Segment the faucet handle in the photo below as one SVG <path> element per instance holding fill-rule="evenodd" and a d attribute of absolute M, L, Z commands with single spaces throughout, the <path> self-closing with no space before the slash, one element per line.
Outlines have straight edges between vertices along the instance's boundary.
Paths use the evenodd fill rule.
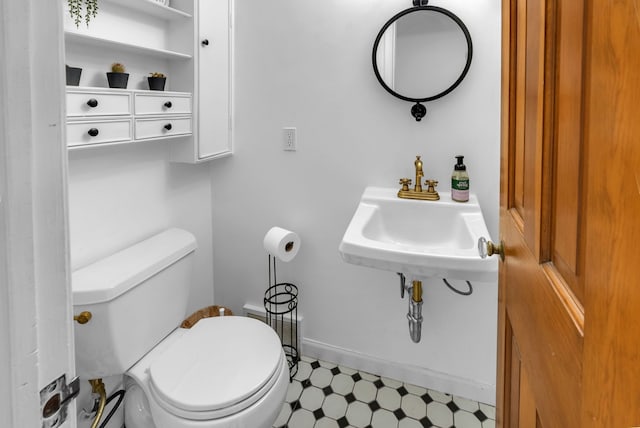
<path fill-rule="evenodd" d="M 400 178 L 398 183 L 402 185 L 402 189 L 400 190 L 407 191 L 408 191 L 411 184 L 412 180 L 408 178 Z"/>
<path fill-rule="evenodd" d="M 438 182 L 437 180 L 429 179 L 425 181 L 425 185 L 427 186 L 427 193 L 436 193 L 435 188 L 438 184 Z"/>

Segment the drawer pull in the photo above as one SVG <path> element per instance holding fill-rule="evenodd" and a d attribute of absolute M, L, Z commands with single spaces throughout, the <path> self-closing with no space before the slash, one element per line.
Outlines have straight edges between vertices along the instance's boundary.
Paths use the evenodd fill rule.
<path fill-rule="evenodd" d="M 87 101 L 87 105 L 92 108 L 94 108 L 98 106 L 98 101 L 96 99 L 92 98 Z"/>
<path fill-rule="evenodd" d="M 172 102 L 170 101 L 168 101 L 164 103 L 164 106 L 167 108 L 171 108 L 172 106 Z"/>
<path fill-rule="evenodd" d="M 95 137 L 99 134 L 99 130 L 96 128 L 91 128 L 90 130 L 89 128 L 88 135 L 90 135 L 91 137 Z"/>
<path fill-rule="evenodd" d="M 201 43 L 202 45 L 203 46 L 207 46 L 209 45 L 209 41 L 208 39 L 204 39 L 204 41 L 203 39 Z"/>
<path fill-rule="evenodd" d="M 164 125 L 164 129 L 168 131 L 169 131 L 173 128 L 172 127 L 171 123 L 167 123 L 169 124 Z"/>

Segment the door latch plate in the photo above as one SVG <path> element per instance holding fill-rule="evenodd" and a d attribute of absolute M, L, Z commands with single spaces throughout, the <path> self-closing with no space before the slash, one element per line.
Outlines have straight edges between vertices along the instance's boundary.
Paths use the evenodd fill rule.
<path fill-rule="evenodd" d="M 78 377 L 74 377 L 67 385 L 66 378 L 64 374 L 46 386 L 40 392 L 42 423 L 42 428 L 56 428 L 62 425 L 66 421 L 68 412 L 68 404 L 79 394 L 80 388 L 80 382 Z"/>

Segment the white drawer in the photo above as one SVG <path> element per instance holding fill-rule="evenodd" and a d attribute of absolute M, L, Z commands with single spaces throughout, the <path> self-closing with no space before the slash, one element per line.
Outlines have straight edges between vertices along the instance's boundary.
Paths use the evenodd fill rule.
<path fill-rule="evenodd" d="M 90 121 L 72 122 L 67 123 L 67 144 L 69 147 L 110 143 L 128 141 L 132 140 L 132 128 L 130 119 L 124 119 L 122 120 Z"/>
<path fill-rule="evenodd" d="M 136 93 L 134 100 L 134 110 L 136 115 L 152 115 L 169 114 L 173 115 L 184 114 L 191 114 L 191 95 L 163 94 L 148 94 Z"/>
<path fill-rule="evenodd" d="M 131 115 L 131 93 L 126 92 L 120 93 L 111 93 L 80 91 L 67 91 L 66 100 L 68 117 L 89 116 L 100 116 L 127 115 Z"/>
<path fill-rule="evenodd" d="M 183 135 L 188 135 L 192 133 L 191 117 L 186 117 L 176 118 L 172 117 L 170 118 L 140 119 L 136 119 L 135 124 L 135 137 L 137 140 L 155 138 L 176 136 Z"/>

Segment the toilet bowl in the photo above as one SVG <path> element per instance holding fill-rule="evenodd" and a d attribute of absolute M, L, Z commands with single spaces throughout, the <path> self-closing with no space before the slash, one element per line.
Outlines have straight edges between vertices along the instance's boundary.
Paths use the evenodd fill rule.
<path fill-rule="evenodd" d="M 195 239 L 190 233 L 179 229 L 170 229 L 73 273 L 72 286 L 75 312 L 89 311 L 93 314 L 90 323 L 75 326 L 77 374 L 86 380 L 124 374 L 126 391 L 124 404 L 125 424 L 128 428 L 267 428 L 272 426 L 284 401 L 289 382 L 288 365 L 278 336 L 269 326 L 255 319 L 235 316 L 203 318 L 188 330 L 178 327 L 186 313 L 193 254 L 196 248 Z"/>
<path fill-rule="evenodd" d="M 250 318 L 232 316 L 201 319 L 192 329 L 178 329 L 127 371 L 125 403 L 125 425 L 129 428 L 151 428 L 150 420 L 159 428 L 168 427 L 214 428 L 221 427 L 269 428 L 277 416 L 285 397 L 289 382 L 288 366 L 277 335 L 265 324 Z"/>

